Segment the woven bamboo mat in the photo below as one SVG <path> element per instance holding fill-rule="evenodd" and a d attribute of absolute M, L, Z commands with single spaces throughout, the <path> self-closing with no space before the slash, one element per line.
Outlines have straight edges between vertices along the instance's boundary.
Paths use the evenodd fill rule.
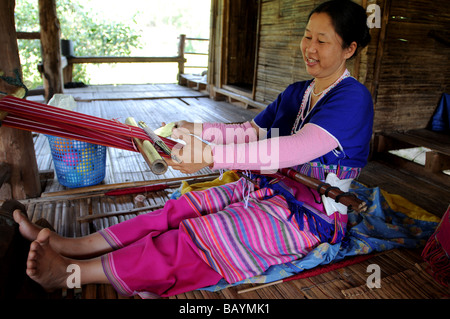
<path fill-rule="evenodd" d="M 376 299 L 387 300 L 396 299 L 400 300 L 413 299 L 446 299 L 450 294 L 449 289 L 437 283 L 429 273 L 427 264 L 421 260 L 418 251 L 401 250 L 392 250 L 376 256 L 366 261 L 336 270 L 324 273 L 316 276 L 290 281 L 241 294 L 240 290 L 255 286 L 251 284 L 240 285 L 215 292 L 200 290 L 188 292 L 164 299 L 209 300 L 246 300 L 250 299 L 263 300 L 290 299 Z M 84 285 L 81 289 L 64 291 L 61 298 L 92 299 L 139 299 L 139 297 L 125 297 L 118 295 L 111 285 L 92 285 Z M 382 273 L 381 288 L 368 288 L 367 283 L 367 266 L 372 263 L 379 265 Z"/>

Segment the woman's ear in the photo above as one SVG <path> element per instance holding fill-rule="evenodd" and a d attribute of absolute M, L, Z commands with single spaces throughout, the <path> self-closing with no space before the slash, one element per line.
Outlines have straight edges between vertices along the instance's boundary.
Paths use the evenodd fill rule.
<path fill-rule="evenodd" d="M 357 44 L 354 40 L 345 50 L 344 48 L 345 54 L 345 59 L 348 59 L 352 57 L 356 51 L 357 47 Z"/>

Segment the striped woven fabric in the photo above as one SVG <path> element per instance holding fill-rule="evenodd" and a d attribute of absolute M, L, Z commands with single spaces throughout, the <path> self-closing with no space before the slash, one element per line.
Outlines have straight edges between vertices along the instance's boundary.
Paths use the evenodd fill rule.
<path fill-rule="evenodd" d="M 360 172 L 361 172 L 361 168 L 354 168 L 345 166 L 335 165 L 326 165 L 319 162 L 307 162 L 309 163 L 302 164 L 295 167 L 293 169 L 304 175 L 308 176 L 313 177 L 322 181 L 324 181 L 327 173 L 335 173 L 339 179 L 354 179 L 359 176 Z"/>
<path fill-rule="evenodd" d="M 226 282 L 233 283 L 260 274 L 271 266 L 295 260 L 301 258 L 319 244 L 319 238 L 309 231 L 308 223 L 305 216 L 303 230 L 299 230 L 299 226 L 295 218 L 289 219 L 291 213 L 284 197 L 279 195 L 272 196 L 274 191 L 268 187 L 254 191 L 252 184 L 242 178 L 239 181 L 200 192 L 192 192 L 185 194 L 190 204 L 198 213 L 201 217 L 185 220 L 181 223 L 180 228 L 187 233 L 199 249 L 199 253 L 208 264 L 225 278 Z M 316 214 L 324 214 L 316 210 Z"/>

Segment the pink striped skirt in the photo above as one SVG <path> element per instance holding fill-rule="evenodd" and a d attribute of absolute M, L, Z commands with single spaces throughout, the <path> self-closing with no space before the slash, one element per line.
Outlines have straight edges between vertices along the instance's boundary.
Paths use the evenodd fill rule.
<path fill-rule="evenodd" d="M 195 191 L 185 194 L 177 200 L 169 200 L 163 209 L 141 215 L 135 218 L 100 231 L 114 251 L 102 257 L 103 268 L 109 280 L 119 293 L 126 295 L 138 294 L 145 298 L 169 296 L 216 284 L 222 277 L 231 284 L 262 273 L 272 265 L 281 264 L 301 258 L 320 243 L 320 238 L 309 229 L 310 220 L 304 215 L 302 225 L 298 225 L 298 219 L 292 218 L 287 202 L 283 196 L 274 194 L 272 189 L 268 188 L 253 190 L 253 185 L 244 179 L 203 191 Z M 299 183 L 284 184 L 299 200 L 303 201 L 313 215 L 312 219 L 316 218 L 341 230 L 345 229 L 346 217 L 336 213 L 328 217 L 323 211 L 323 206 L 314 201 L 314 193 Z"/>

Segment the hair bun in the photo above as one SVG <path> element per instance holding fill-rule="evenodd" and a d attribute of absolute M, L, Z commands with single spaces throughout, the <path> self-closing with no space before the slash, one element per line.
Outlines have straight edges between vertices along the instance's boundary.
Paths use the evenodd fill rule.
<path fill-rule="evenodd" d="M 358 4 L 349 0 L 331 0 L 321 4 L 312 11 L 309 16 L 308 21 L 313 13 L 324 13 L 328 14 L 332 21 L 336 33 L 342 38 L 344 47 L 348 47 L 351 43 L 356 42 L 357 44 L 357 49 L 352 57 L 356 56 L 360 51 L 370 43 L 371 39 L 369 27 L 367 25 L 367 14 L 365 9 Z"/>

